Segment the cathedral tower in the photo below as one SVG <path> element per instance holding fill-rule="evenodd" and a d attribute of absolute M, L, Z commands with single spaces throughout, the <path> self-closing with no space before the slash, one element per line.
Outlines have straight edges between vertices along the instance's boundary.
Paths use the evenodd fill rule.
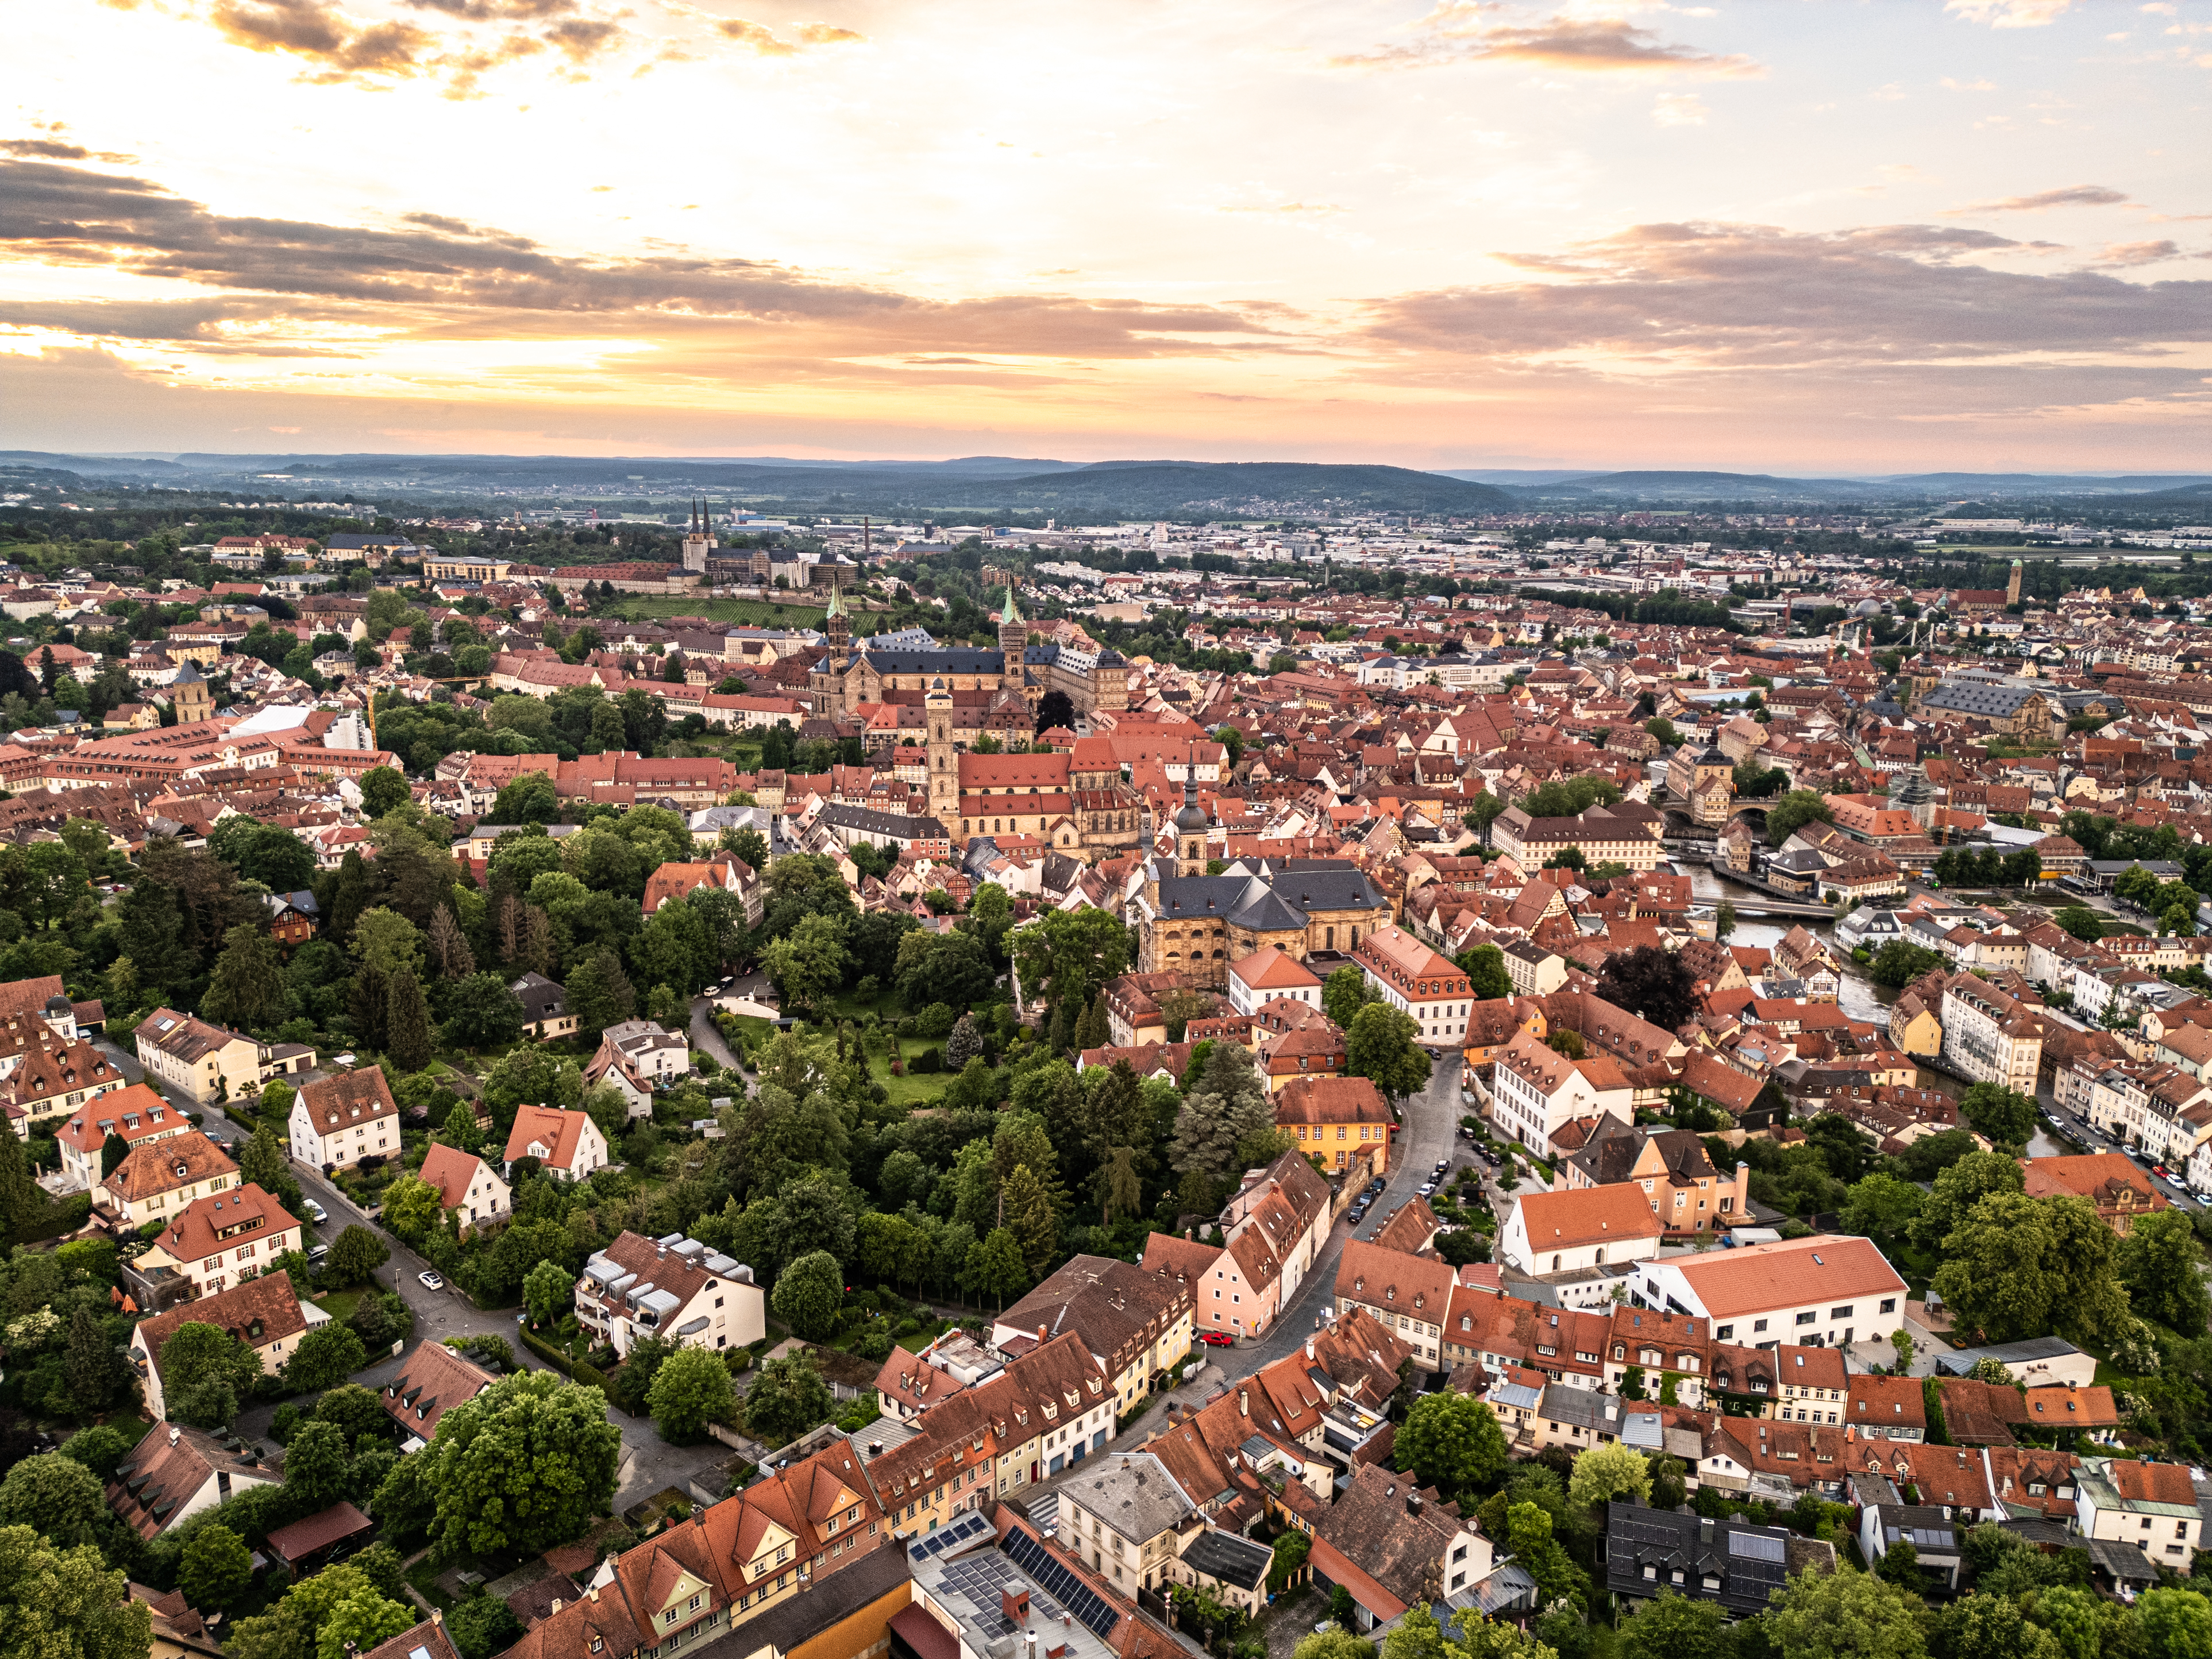
<path fill-rule="evenodd" d="M 2006 604 L 2009 605 L 2021 604 L 2024 571 L 2022 561 L 2016 559 L 2012 562 L 2006 594 Z"/>
<path fill-rule="evenodd" d="M 1183 805 L 1174 817 L 1176 848 L 1176 872 L 1179 877 L 1205 875 L 1206 867 L 1209 819 L 1196 800 L 1194 746 L 1187 757 Z"/>
<path fill-rule="evenodd" d="M 953 702 L 941 678 L 933 681 L 926 694 L 925 706 L 929 811 L 957 844 L 964 839 L 960 825 L 960 789 L 957 757 L 953 744 Z"/>
<path fill-rule="evenodd" d="M 833 659 L 841 664 L 851 647 L 851 629 L 849 617 L 842 604 L 841 590 L 833 580 L 824 624 L 824 638 Z"/>
<path fill-rule="evenodd" d="M 1006 587 L 1005 601 L 998 625 L 998 638 L 1004 657 L 1002 686 L 1017 690 L 1021 690 L 1028 629 L 1016 606 L 1013 584 L 1010 579 Z"/>
<path fill-rule="evenodd" d="M 702 500 L 693 503 L 690 525 L 682 543 L 682 566 L 686 572 L 702 573 L 706 570 L 708 554 L 718 546 L 711 530 L 711 510 Z"/>

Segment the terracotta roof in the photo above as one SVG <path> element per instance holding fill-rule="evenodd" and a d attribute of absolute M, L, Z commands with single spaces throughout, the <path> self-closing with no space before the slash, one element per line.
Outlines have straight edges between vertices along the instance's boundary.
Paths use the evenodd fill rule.
<path fill-rule="evenodd" d="M 264 1274 L 218 1292 L 182 1304 L 140 1322 L 135 1332 L 159 1370 L 161 1351 L 179 1327 L 185 1323 L 205 1323 L 223 1330 L 256 1349 L 304 1334 L 307 1325 L 289 1274 Z"/>
<path fill-rule="evenodd" d="M 591 1121 L 586 1113 L 547 1105 L 520 1104 L 503 1155 L 509 1164 L 527 1155 L 532 1144 L 548 1149 L 541 1161 L 551 1169 L 569 1170 L 576 1158 L 584 1126 Z"/>
<path fill-rule="evenodd" d="M 1711 1316 L 1717 1319 L 1814 1300 L 1832 1301 L 1856 1296 L 1904 1292 L 1906 1285 L 1869 1240 L 1854 1237 L 1826 1235 L 1705 1254 L 1668 1262 L 1689 1279 Z"/>
<path fill-rule="evenodd" d="M 386 1382 L 381 1392 L 384 1410 L 402 1430 L 428 1441 L 433 1437 L 445 1413 L 474 1397 L 499 1379 L 440 1342 L 423 1341 L 404 1362 L 400 1372 Z"/>
<path fill-rule="evenodd" d="M 178 1137 L 191 1127 L 185 1117 L 150 1086 L 143 1083 L 104 1093 L 85 1103 L 62 1128 L 58 1138 L 87 1156 L 100 1152 L 110 1130 L 133 1144 L 150 1139 Z"/>
<path fill-rule="evenodd" d="M 155 1241 L 157 1247 L 181 1263 L 191 1263 L 236 1247 L 247 1239 L 271 1252 L 288 1247 L 278 1240 L 289 1229 L 292 1244 L 297 1245 L 299 1222 L 283 1209 L 276 1199 L 253 1182 L 196 1200 L 173 1219 Z"/>
<path fill-rule="evenodd" d="M 267 1544 L 272 1551 L 288 1564 L 295 1563 L 343 1540 L 372 1529 L 374 1524 L 350 1502 L 343 1502 L 267 1534 Z"/>
<path fill-rule="evenodd" d="M 196 1130 L 155 1142 L 142 1142 L 100 1183 L 103 1189 L 112 1192 L 118 1201 L 130 1203 L 215 1177 L 237 1175 L 238 1166 L 229 1156 L 202 1133 Z"/>
<path fill-rule="evenodd" d="M 1568 1249 L 1594 1244 L 1646 1239 L 1656 1241 L 1664 1235 L 1664 1225 L 1638 1185 L 1618 1184 L 1557 1192 L 1517 1194 L 1514 1197 L 1533 1249 Z"/>
<path fill-rule="evenodd" d="M 442 1143 L 433 1143 L 428 1149 L 418 1177 L 440 1191 L 441 1209 L 457 1209 L 465 1204 L 470 1188 L 480 1174 L 489 1172 L 479 1157 Z"/>
<path fill-rule="evenodd" d="M 367 1066 L 307 1084 L 300 1091 L 299 1099 L 307 1108 L 316 1131 L 326 1134 L 350 1124 L 397 1116 L 398 1109 L 380 1067 Z"/>

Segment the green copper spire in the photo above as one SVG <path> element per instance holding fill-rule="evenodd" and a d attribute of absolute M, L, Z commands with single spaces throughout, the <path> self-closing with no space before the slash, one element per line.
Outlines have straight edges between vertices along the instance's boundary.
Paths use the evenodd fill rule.
<path fill-rule="evenodd" d="M 1006 598 L 1000 621 L 1002 625 L 1016 623 L 1022 620 L 1015 608 L 1015 594 L 1013 584 L 1010 581 L 1006 586 Z"/>
<path fill-rule="evenodd" d="M 831 593 L 825 615 L 825 621 L 830 618 L 841 617 L 845 614 L 842 605 L 841 589 L 833 579 Z"/>

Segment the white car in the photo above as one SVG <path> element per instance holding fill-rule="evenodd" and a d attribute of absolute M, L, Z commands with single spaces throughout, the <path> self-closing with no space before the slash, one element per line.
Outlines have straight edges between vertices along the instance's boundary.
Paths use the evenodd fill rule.
<path fill-rule="evenodd" d="M 442 1290 L 446 1284 L 441 1276 L 434 1271 L 426 1270 L 418 1274 L 418 1281 L 428 1289 L 434 1291 Z"/>
<path fill-rule="evenodd" d="M 322 1206 L 312 1198 L 304 1198 L 301 1206 L 312 1221 L 319 1225 L 327 1220 L 327 1215 Z"/>

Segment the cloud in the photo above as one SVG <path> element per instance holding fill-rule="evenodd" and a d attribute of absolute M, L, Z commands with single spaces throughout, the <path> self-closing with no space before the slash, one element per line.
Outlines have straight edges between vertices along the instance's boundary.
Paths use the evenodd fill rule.
<path fill-rule="evenodd" d="M 1999 28 L 2043 27 L 2051 23 L 2070 9 L 2072 0 L 1947 0 L 1946 11 L 1963 16 L 1968 21 Z"/>
<path fill-rule="evenodd" d="M 1662 94 L 1656 99 L 1652 113 L 1655 122 L 1663 126 L 1702 125 L 1707 121 L 1709 112 L 1697 94 Z"/>
<path fill-rule="evenodd" d="M 2096 263 L 2101 266 L 2126 267 L 2156 263 L 2179 257 L 2181 252 L 2178 244 L 2169 239 L 2107 244 L 2099 255 Z"/>
<path fill-rule="evenodd" d="M 243 295 L 284 297 L 265 314 L 293 318 L 305 329 L 336 322 L 416 338 L 481 339 L 489 325 L 510 338 L 636 337 L 655 342 L 702 331 L 728 335 L 735 349 L 789 335 L 793 352 L 957 352 L 1120 357 L 1304 349 L 1294 313 L 1270 304 L 1166 304 L 1051 295 L 1004 295 L 940 302 L 858 284 L 825 282 L 774 264 L 678 255 L 593 260 L 551 253 L 526 240 L 421 214 L 392 230 L 218 215 L 150 181 L 40 161 L 0 162 L 0 249 L 52 266 L 104 268 Z"/>
<path fill-rule="evenodd" d="M 1575 72 L 1679 74 L 1718 78 L 1762 75 L 1764 68 L 1747 57 L 1705 53 L 1686 46 L 1662 44 L 1652 31 L 1635 27 L 1623 18 L 1583 18 L 1559 15 L 1530 25 L 1490 21 L 1485 15 L 1496 9 L 1486 0 L 1445 0 L 1416 25 L 1415 39 L 1407 45 L 1384 47 L 1370 53 L 1335 56 L 1330 61 L 1334 67 L 1382 70 L 1434 67 L 1482 61 L 1515 62 Z"/>
<path fill-rule="evenodd" d="M 136 155 L 108 152 L 95 152 L 79 145 L 50 139 L 16 138 L 0 141 L 0 152 L 11 155 L 64 161 L 94 160 L 105 162 L 125 164 L 135 163 L 138 159 Z"/>
<path fill-rule="evenodd" d="M 846 27 L 817 22 L 801 25 L 794 31 L 802 41 L 813 46 L 863 43 L 867 39 L 864 34 Z"/>
<path fill-rule="evenodd" d="M 360 27 L 336 7 L 312 0 L 220 0 L 208 15 L 220 33 L 233 43 L 257 52 L 281 52 L 305 58 L 323 70 L 317 79 L 340 82 L 368 75 L 406 78 L 420 71 L 436 43 L 433 35 L 397 20 Z"/>
<path fill-rule="evenodd" d="M 1948 211 L 1954 215 L 2019 211 L 2038 212 L 2058 207 L 2114 205 L 2125 203 L 2130 199 L 2124 192 L 2102 186 L 2085 185 L 2051 190 L 2027 195 L 1977 204 Z"/>
<path fill-rule="evenodd" d="M 1824 235 L 1729 223 L 1640 225 L 1563 256 L 1532 256 L 1513 262 L 1541 279 L 1408 295 L 1374 304 L 1366 326 L 1374 340 L 1400 353 L 1598 359 L 1654 367 L 1853 368 L 2074 353 L 2154 358 L 2171 343 L 2212 340 L 2212 282 L 2134 283 L 2089 271 L 2039 276 L 1992 270 L 1971 259 L 2021 246 L 1991 234 L 1923 225 L 1880 226 Z"/>
<path fill-rule="evenodd" d="M 1224 213 L 1325 216 L 1342 214 L 1349 210 L 1340 204 L 1294 202 L 1268 204 L 1222 206 L 1217 210 Z"/>
<path fill-rule="evenodd" d="M 866 37 L 855 30 L 821 22 L 801 24 L 793 29 L 797 43 L 779 38 L 769 27 L 742 19 L 718 20 L 715 26 L 720 33 L 765 57 L 787 57 L 796 55 L 810 47 L 865 42 Z"/>
<path fill-rule="evenodd" d="M 461 20 L 473 21 L 493 21 L 538 20 L 574 11 L 575 0 L 406 0 L 406 3 L 417 9 L 433 10 Z"/>
<path fill-rule="evenodd" d="M 1962 82 L 1949 76 L 1941 78 L 1939 84 L 1947 90 L 1963 92 L 1984 92 L 1996 90 L 1996 83 L 1984 78 L 1969 82 Z"/>

